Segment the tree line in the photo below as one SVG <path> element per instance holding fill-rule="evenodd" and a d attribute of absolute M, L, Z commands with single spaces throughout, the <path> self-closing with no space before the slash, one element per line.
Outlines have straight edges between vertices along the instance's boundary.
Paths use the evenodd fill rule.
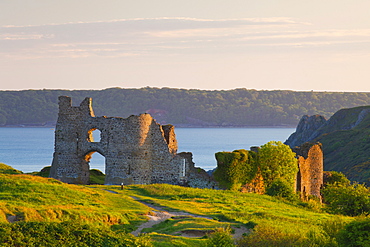
<path fill-rule="evenodd" d="M 279 90 L 269 91 L 252 90 L 243 88 L 230 90 L 207 90 L 164 88 L 153 88 L 147 87 L 138 89 L 111 88 L 102 90 L 46 90 L 0 91 L 0 126 L 9 125 L 39 125 L 56 122 L 58 111 L 58 96 L 63 95 L 72 97 L 73 105 L 78 105 L 86 97 L 92 97 L 95 115 L 100 116 L 104 115 L 112 117 L 126 117 L 146 112 L 151 114 L 160 124 L 168 123 L 181 126 L 295 126 L 303 115 L 321 114 L 327 118 L 340 109 L 366 105 L 370 105 L 370 93 L 350 92 L 306 92 Z"/>

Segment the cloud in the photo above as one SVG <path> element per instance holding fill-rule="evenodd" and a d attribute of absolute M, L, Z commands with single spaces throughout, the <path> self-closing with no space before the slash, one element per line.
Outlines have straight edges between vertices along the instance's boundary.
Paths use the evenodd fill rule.
<path fill-rule="evenodd" d="M 152 54 L 192 54 L 222 52 L 247 52 L 260 47 L 308 47 L 352 44 L 350 45 L 362 44 L 370 40 L 370 29 L 350 30 L 314 30 L 312 25 L 287 18 L 257 18 L 212 20 L 208 19 L 180 18 L 155 18 L 143 19 L 130 19 L 94 22 L 86 22 L 44 25 L 36 26 L 8 26 L 0 27 L 0 52 L 4 57 L 20 59 L 22 58 L 61 57 L 77 58 L 82 57 L 111 57 L 144 56 Z"/>

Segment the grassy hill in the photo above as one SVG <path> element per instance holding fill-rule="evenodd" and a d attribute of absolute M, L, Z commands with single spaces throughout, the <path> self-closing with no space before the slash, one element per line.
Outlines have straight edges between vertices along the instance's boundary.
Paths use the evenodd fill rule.
<path fill-rule="evenodd" d="M 10 166 L 6 165 L 7 164 L 0 163 L 0 174 L 21 174 L 24 172 L 15 169 Z"/>
<path fill-rule="evenodd" d="M 338 127 L 333 130 L 328 129 L 324 130 L 326 133 L 315 139 L 323 144 L 325 157 L 325 169 L 339 171 L 343 172 L 350 180 L 362 182 L 370 183 L 370 157 L 369 153 L 370 149 L 370 114 L 367 114 L 358 125 L 352 128 L 342 128 Z M 342 124 L 348 126 L 354 126 L 357 121 L 358 117 L 357 113 L 363 110 L 369 109 L 369 107 L 356 107 L 358 108 L 346 109 L 335 114 L 338 121 L 336 121 L 336 125 Z"/>
<path fill-rule="evenodd" d="M 330 238 L 325 229 L 334 224 L 339 225 L 354 218 L 337 216 L 322 212 L 318 204 L 313 202 L 303 203 L 296 203 L 286 202 L 269 196 L 217 190 L 188 188 L 163 184 L 125 186 L 124 191 L 118 186 L 93 185 L 87 186 L 66 184 L 54 179 L 22 174 L 0 174 L 0 242 L 5 246 L 69 246 L 73 243 L 79 246 L 205 246 L 208 240 L 204 237 L 193 238 L 182 236 L 182 233 L 193 231 L 211 232 L 220 227 L 229 227 L 245 229 L 245 235 L 252 231 L 266 237 L 272 232 L 277 239 L 301 244 L 296 246 L 313 246 L 307 243 Z M 161 223 L 142 230 L 150 234 L 135 237 L 129 233 L 148 220 L 155 210 L 150 207 L 161 207 L 163 211 L 181 211 L 193 214 L 185 217 L 172 217 Z M 142 202 L 150 205 L 146 206 Z"/>
<path fill-rule="evenodd" d="M 22 174 L 18 175 L 14 175 L 0 174 L 0 222 L 8 222 L 9 216 L 15 216 L 12 221 L 32 221 L 51 222 L 76 221 L 87 223 L 96 223 L 108 225 L 119 224 L 130 229 L 132 222 L 146 219 L 142 215 L 148 211 L 148 208 L 128 197 L 123 195 L 118 196 L 101 189 L 96 189 L 80 186 L 66 184 L 54 179 Z"/>

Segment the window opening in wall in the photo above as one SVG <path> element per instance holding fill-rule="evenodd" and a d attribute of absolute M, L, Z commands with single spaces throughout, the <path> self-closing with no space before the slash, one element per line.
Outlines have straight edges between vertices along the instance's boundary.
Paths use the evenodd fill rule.
<path fill-rule="evenodd" d="M 89 129 L 88 136 L 88 141 L 93 142 L 100 142 L 101 140 L 101 131 L 98 129 L 94 128 L 90 130 Z"/>

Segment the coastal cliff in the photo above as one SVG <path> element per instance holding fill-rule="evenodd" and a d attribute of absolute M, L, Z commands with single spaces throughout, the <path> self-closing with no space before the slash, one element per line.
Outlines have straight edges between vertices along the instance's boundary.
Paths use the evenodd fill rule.
<path fill-rule="evenodd" d="M 292 147 L 299 146 L 304 143 L 313 140 L 318 135 L 318 131 L 316 131 L 328 121 L 323 116 L 319 115 L 307 116 L 309 115 L 304 115 L 299 122 L 295 132 L 291 135 L 285 143 L 286 144 Z"/>
<path fill-rule="evenodd" d="M 327 120 L 322 116 L 318 115 L 308 116 L 306 115 L 302 117 L 294 133 L 289 137 L 285 143 L 293 148 L 307 142 L 319 142 L 323 144 L 324 160 L 325 165 L 324 170 L 330 170 L 342 172 L 351 180 L 370 184 L 370 111 L 370 106 L 354 107 L 340 110 Z"/>

